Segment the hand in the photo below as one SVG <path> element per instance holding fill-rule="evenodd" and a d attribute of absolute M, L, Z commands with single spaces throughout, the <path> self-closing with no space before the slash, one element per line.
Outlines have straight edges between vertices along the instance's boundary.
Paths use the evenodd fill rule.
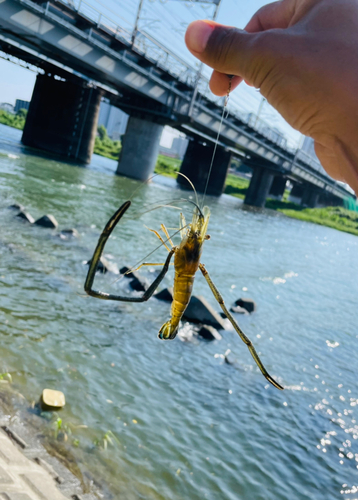
<path fill-rule="evenodd" d="M 245 31 L 208 21 L 195 21 L 188 26 L 185 40 L 189 50 L 200 60 L 214 69 L 210 82 L 211 91 L 217 95 L 226 95 L 228 87 L 228 74 L 233 75 L 232 90 L 244 79 L 248 84 L 260 89 L 261 94 L 276 108 L 291 126 L 314 139 L 316 153 L 328 174 L 337 179 L 348 183 L 358 194 L 358 0 L 281 0 L 267 5 L 258 11 L 246 26 Z"/>

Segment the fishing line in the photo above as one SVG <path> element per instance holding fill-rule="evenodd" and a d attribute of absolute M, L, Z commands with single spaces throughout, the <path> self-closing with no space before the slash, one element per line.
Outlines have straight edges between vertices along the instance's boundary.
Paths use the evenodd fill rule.
<path fill-rule="evenodd" d="M 225 99 L 219 127 L 216 139 L 213 153 L 210 165 L 203 196 L 201 206 L 203 207 L 208 186 L 215 157 L 219 139 L 221 131 L 225 113 L 228 102 L 232 84 L 232 79 L 234 75 L 228 75 L 229 81 L 229 85 L 228 89 L 227 94 L 225 97 Z"/>

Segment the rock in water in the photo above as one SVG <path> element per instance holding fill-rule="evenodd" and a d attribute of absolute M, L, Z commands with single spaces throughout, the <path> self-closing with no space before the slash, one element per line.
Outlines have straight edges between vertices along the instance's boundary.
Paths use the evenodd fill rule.
<path fill-rule="evenodd" d="M 130 269 L 130 268 L 126 266 L 124 266 L 119 270 L 120 274 L 122 274 L 127 278 L 132 278 L 132 276 L 130 272 L 129 273 Z"/>
<path fill-rule="evenodd" d="M 255 301 L 253 299 L 245 298 L 239 298 L 239 299 L 235 301 L 235 305 L 243 308 L 250 313 L 255 312 L 257 308 Z"/>
<path fill-rule="evenodd" d="M 149 284 L 147 280 L 141 276 L 136 273 L 131 273 L 131 275 L 135 277 L 129 282 L 131 288 L 136 291 L 145 291 L 149 288 Z"/>
<path fill-rule="evenodd" d="M 200 296 L 192 296 L 188 305 L 184 313 L 183 318 L 194 323 L 201 323 L 212 326 L 218 329 L 225 329 L 225 321 L 221 317 L 209 304 L 204 297 Z"/>
<path fill-rule="evenodd" d="M 232 306 L 230 309 L 231 312 L 238 314 L 249 314 L 249 313 L 244 307 L 236 306 Z"/>
<path fill-rule="evenodd" d="M 58 223 L 55 218 L 51 215 L 44 215 L 44 216 L 35 221 L 35 224 L 42 227 L 50 228 L 55 229 L 58 227 Z"/>
<path fill-rule="evenodd" d="M 108 261 L 105 257 L 102 256 L 98 262 L 96 272 L 100 272 L 100 273 L 104 274 L 108 272 L 113 272 L 111 273 L 117 274 L 119 273 L 118 268 L 116 264 Z M 90 265 L 91 261 L 90 259 L 89 261 L 85 262 L 86 265 Z"/>
<path fill-rule="evenodd" d="M 225 362 L 226 363 L 231 365 L 235 363 L 235 359 L 233 357 L 232 353 L 230 349 L 227 349 L 224 356 Z"/>
<path fill-rule="evenodd" d="M 24 211 L 25 209 L 23 205 L 16 203 L 15 203 L 11 205 L 7 208 L 15 210 Z"/>
<path fill-rule="evenodd" d="M 223 338 L 222 337 L 219 333 L 214 327 L 207 325 L 203 325 L 198 332 L 198 335 L 203 338 L 210 341 L 216 340 L 220 340 Z"/>
<path fill-rule="evenodd" d="M 172 302 L 173 300 L 173 288 L 171 287 L 164 289 L 154 295 L 154 297 L 160 300 L 168 302 Z"/>
<path fill-rule="evenodd" d="M 49 389 L 44 389 L 41 396 L 40 401 L 40 406 L 43 411 L 52 411 L 57 410 L 65 406 L 65 398 L 64 394 L 60 391 L 53 390 Z"/>
<path fill-rule="evenodd" d="M 25 221 L 30 222 L 28 223 L 33 224 L 35 221 L 33 217 L 27 212 L 23 211 L 21 211 L 15 216 L 24 220 Z"/>
<path fill-rule="evenodd" d="M 61 234 L 67 237 L 73 237 L 78 238 L 79 236 L 79 234 L 77 230 L 73 228 L 69 228 L 71 229 L 65 229 L 61 231 Z"/>

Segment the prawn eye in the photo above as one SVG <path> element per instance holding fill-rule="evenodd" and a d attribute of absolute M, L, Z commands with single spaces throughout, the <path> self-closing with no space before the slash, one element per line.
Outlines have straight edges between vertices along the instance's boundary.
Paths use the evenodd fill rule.
<path fill-rule="evenodd" d="M 211 237 L 208 233 L 207 236 L 206 234 L 204 239 L 206 240 L 210 240 L 211 238 Z"/>

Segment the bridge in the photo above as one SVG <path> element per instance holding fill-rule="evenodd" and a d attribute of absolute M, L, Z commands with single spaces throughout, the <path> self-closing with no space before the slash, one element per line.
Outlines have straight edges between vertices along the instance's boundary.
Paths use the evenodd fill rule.
<path fill-rule="evenodd" d="M 68 160 L 89 163 L 92 154 L 100 102 L 103 96 L 130 116 L 116 173 L 146 181 L 154 170 L 163 126 L 168 125 L 184 132 L 190 140 L 180 171 L 190 177 L 200 192 L 204 189 L 223 110 L 223 99 L 214 97 L 208 90 L 207 80 L 199 76 L 197 70 L 146 33 L 137 28 L 131 33 L 109 19 L 84 0 L 53 0 L 46 2 L 39 0 L 0 0 L 0 51 L 34 66 L 39 70 L 22 139 L 25 145 L 57 153 Z M 317 161 L 301 151 L 288 149 L 285 137 L 256 118 L 243 116 L 240 111 L 231 106 L 225 114 L 208 188 L 208 194 L 221 195 L 233 154 L 252 169 L 253 173 L 245 201 L 249 205 L 263 207 L 268 196 L 282 197 L 288 179 L 293 183 L 292 193 L 306 206 L 314 207 L 317 203 L 336 204 L 353 194 L 325 174 Z M 183 184 L 183 180 L 179 175 L 178 182 Z"/>

